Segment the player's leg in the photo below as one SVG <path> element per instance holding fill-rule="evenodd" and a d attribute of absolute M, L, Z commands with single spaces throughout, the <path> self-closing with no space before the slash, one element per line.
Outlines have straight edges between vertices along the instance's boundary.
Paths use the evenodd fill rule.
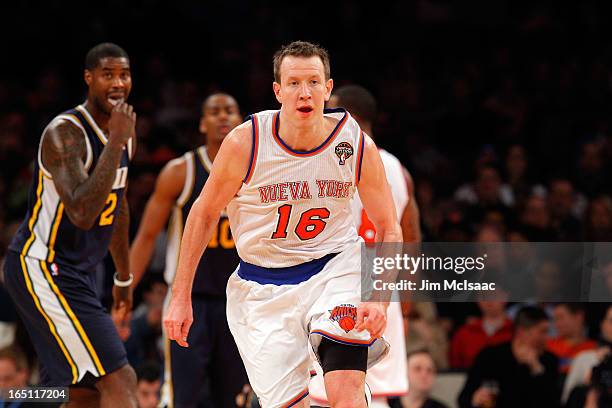
<path fill-rule="evenodd" d="M 170 394 L 162 399 L 175 408 L 194 408 L 206 406 L 215 406 L 211 399 L 211 395 L 209 369 L 213 350 L 212 329 L 205 302 L 195 296 L 192 301 L 194 320 L 188 336 L 189 348 L 182 347 L 175 342 L 169 342 L 166 357 L 166 368 L 170 371 L 165 374 L 164 393 Z"/>
<path fill-rule="evenodd" d="M 324 374 L 325 387 L 328 400 L 331 406 L 335 408 L 350 407 L 358 408 L 367 407 L 365 384 L 365 378 L 367 366 L 368 352 L 368 348 L 363 346 L 346 345 L 324 338 L 321 342 L 318 348 L 319 357 Z"/>
<path fill-rule="evenodd" d="M 303 308 L 298 304 L 300 285 L 265 286 L 240 278 L 234 273 L 228 283 L 227 318 L 229 326 L 245 366 L 251 386 L 258 398 L 262 408 L 301 407 L 309 407 L 308 388 L 310 360 L 308 353 L 308 334 L 304 326 Z"/>
<path fill-rule="evenodd" d="M 7 257 L 5 276 L 7 285 L 33 341 L 41 364 L 44 369 L 45 377 L 41 377 L 41 385 L 66 386 L 79 385 L 89 375 L 93 375 L 94 379 L 112 375 L 109 385 L 104 387 L 104 392 L 111 390 L 117 394 L 120 402 L 117 406 L 128 407 L 136 407 L 135 393 L 136 381 L 129 381 L 130 377 L 124 372 L 133 370 L 127 368 L 119 370 L 127 364 L 126 353 L 110 317 L 105 311 L 93 290 L 94 284 L 92 275 L 64 266 L 60 266 L 24 256 L 11 252 Z M 114 386 L 116 377 L 124 381 L 120 387 Z M 105 398 L 101 394 L 100 399 L 103 407 Z M 92 398 L 90 407 L 98 402 Z M 83 395 L 81 399 L 88 400 L 87 396 Z"/>
<path fill-rule="evenodd" d="M 61 406 L 63 408 L 100 408 L 100 393 L 95 389 L 83 387 L 71 387 L 69 391 L 70 401 L 66 403 Z"/>
<path fill-rule="evenodd" d="M 120 368 L 100 378 L 96 383 L 96 387 L 100 393 L 100 408 L 106 408 L 129 407 L 137 407 L 135 391 L 137 383 L 136 375 L 133 369 L 130 365 L 126 364 Z"/>
<path fill-rule="evenodd" d="M 211 320 L 212 332 L 215 336 L 214 341 L 214 347 L 210 369 L 211 386 L 215 406 L 221 408 L 235 408 L 236 404 L 235 399 L 237 395 L 241 393 L 244 386 L 248 381 L 245 370 L 233 337 L 228 326 L 226 314 L 226 301 L 223 299 L 213 299 L 207 301 L 207 309 Z"/>

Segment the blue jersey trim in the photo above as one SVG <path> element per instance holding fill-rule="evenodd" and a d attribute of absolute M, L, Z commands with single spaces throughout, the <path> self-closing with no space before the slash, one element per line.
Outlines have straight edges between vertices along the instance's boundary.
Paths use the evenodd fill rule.
<path fill-rule="evenodd" d="M 241 260 L 237 274 L 243 279 L 256 282 L 260 284 L 287 285 L 298 284 L 307 280 L 321 271 L 331 259 L 335 257 L 338 253 L 333 253 L 317 259 L 290 267 L 272 268 L 261 267 Z"/>
<path fill-rule="evenodd" d="M 284 148 L 294 154 L 300 156 L 310 156 L 322 150 L 329 145 L 329 144 L 335 137 L 340 129 L 344 124 L 349 113 L 343 108 L 339 107 L 337 108 L 324 108 L 324 114 L 329 113 L 343 113 L 343 116 L 336 125 L 331 133 L 322 144 L 311 150 L 307 151 L 298 151 L 293 149 L 286 144 L 279 134 L 280 122 L 280 110 L 276 113 L 274 122 L 273 123 L 273 134 L 277 141 L 281 143 Z"/>

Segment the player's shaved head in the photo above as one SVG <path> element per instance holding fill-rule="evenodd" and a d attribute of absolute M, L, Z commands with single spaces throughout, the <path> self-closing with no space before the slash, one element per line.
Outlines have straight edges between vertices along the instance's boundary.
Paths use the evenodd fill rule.
<path fill-rule="evenodd" d="M 357 85 L 347 85 L 341 87 L 334 91 L 332 95 L 336 98 L 336 103 L 338 106 L 346 108 L 350 113 L 372 124 L 376 120 L 377 106 L 376 101 L 373 95 L 364 87 Z"/>
<path fill-rule="evenodd" d="M 95 46 L 89 50 L 86 56 L 85 61 L 85 69 L 90 70 L 90 71 L 96 68 L 99 64 L 102 59 L 107 58 L 123 58 L 127 59 L 129 64 L 129 57 L 127 53 L 124 49 L 117 45 L 112 43 L 102 43 Z"/>
<path fill-rule="evenodd" d="M 211 107 L 212 104 L 220 98 L 225 98 L 229 100 L 229 102 L 234 104 L 238 107 L 238 104 L 235 98 L 231 95 L 227 93 L 222 92 L 218 92 L 210 95 L 203 101 L 202 106 L 202 112 L 204 113 L 206 109 L 207 108 Z"/>

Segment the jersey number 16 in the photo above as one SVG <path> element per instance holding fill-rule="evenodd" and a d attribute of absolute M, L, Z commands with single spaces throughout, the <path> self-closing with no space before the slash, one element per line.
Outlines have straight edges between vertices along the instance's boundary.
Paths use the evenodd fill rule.
<path fill-rule="evenodd" d="M 312 239 L 319 235 L 325 228 L 327 223 L 324 220 L 330 217 L 330 212 L 327 208 L 321 207 L 323 208 L 312 208 L 301 213 L 299 220 L 295 228 L 295 233 L 299 239 L 303 241 Z M 279 216 L 277 225 L 274 232 L 271 237 L 273 239 L 287 238 L 287 230 L 292 210 L 292 204 L 285 204 L 278 208 L 278 212 Z"/>

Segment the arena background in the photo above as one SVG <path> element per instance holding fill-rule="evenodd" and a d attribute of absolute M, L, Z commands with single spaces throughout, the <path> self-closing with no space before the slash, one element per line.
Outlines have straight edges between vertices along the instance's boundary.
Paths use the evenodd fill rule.
<path fill-rule="evenodd" d="M 85 52 L 98 42 L 111 41 L 123 46 L 130 55 L 134 85 L 130 100 L 138 114 L 139 149 L 130 176 L 129 198 L 134 235 L 158 170 L 170 159 L 202 142 L 197 130 L 202 98 L 219 89 L 235 96 L 244 115 L 277 106 L 272 91 L 272 55 L 279 46 L 297 38 L 316 42 L 329 49 L 335 87 L 353 82 L 367 87 L 379 101 L 379 115 L 373 130 L 378 144 L 396 155 L 412 173 L 422 217 L 423 240 L 475 240 L 490 220 L 502 241 L 513 231 L 532 241 L 610 241 L 612 237 L 611 119 L 612 95 L 612 3 L 605 1 L 572 2 L 479 0 L 465 1 L 337 2 L 326 4 L 261 1 L 202 2 L 141 0 L 132 2 L 112 1 L 94 3 L 21 1 L 0 6 L 2 47 L 0 93 L 0 258 L 24 214 L 32 166 L 42 129 L 54 115 L 84 100 L 83 63 Z M 468 317 L 479 313 L 474 303 L 459 306 L 437 305 L 438 326 L 447 328 L 448 339 Z M 557 220 L 550 192 L 553 181 L 561 179 L 570 184 L 571 223 Z M 503 191 L 512 190 L 512 200 L 483 205 L 474 196 L 477 169 L 494 168 L 481 187 L 501 197 Z M 590 337 L 597 339 L 603 305 L 587 305 Z M 0 321 L 15 322 L 7 296 L 0 294 Z M 155 335 L 146 341 L 147 349 L 137 358 L 159 360 Z M 101 294 L 108 302 L 110 275 L 100 274 Z M 159 276 L 164 261 L 158 259 L 151 267 L 152 276 Z M 18 330 L 18 337 L 31 357 L 26 338 Z"/>

